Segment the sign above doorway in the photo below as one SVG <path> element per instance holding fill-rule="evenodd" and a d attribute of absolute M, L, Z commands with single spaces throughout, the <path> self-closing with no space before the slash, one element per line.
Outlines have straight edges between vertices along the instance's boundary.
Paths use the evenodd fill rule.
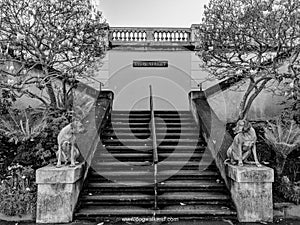
<path fill-rule="evenodd" d="M 140 61 L 134 60 L 133 63 L 133 67 L 168 67 L 168 61 Z"/>

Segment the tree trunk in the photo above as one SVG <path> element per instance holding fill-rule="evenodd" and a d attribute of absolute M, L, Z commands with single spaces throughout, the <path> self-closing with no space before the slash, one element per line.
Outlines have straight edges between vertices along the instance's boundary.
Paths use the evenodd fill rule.
<path fill-rule="evenodd" d="M 254 83 L 251 79 L 248 89 L 242 99 L 239 110 L 239 121 L 240 119 L 244 119 L 246 118 L 252 104 L 256 97 L 259 95 L 266 85 L 270 78 L 265 78 Z M 258 83 L 260 83 L 260 81 L 263 81 L 259 87 L 257 87 Z M 250 94 L 254 89 L 254 91 L 250 96 Z"/>
<path fill-rule="evenodd" d="M 57 108 L 57 104 L 56 97 L 51 83 L 50 81 L 46 83 L 47 91 L 48 94 L 50 99 L 50 106 L 55 109 Z"/>
<path fill-rule="evenodd" d="M 250 82 L 246 91 L 245 94 L 244 94 L 239 106 L 239 113 L 238 120 L 240 120 L 244 119 L 246 115 L 245 114 L 245 108 L 248 98 L 250 94 L 254 88 L 255 86 L 254 80 L 250 78 Z"/>
<path fill-rule="evenodd" d="M 278 178 L 279 177 L 281 177 L 284 170 L 285 165 L 286 161 L 286 158 L 288 158 L 284 155 L 277 153 L 276 152 L 276 157 L 275 162 L 276 160 L 276 166 L 275 166 Z"/>
<path fill-rule="evenodd" d="M 50 101 L 50 106 L 55 109 L 57 108 L 57 103 L 55 93 L 53 89 L 52 84 L 48 76 L 49 76 L 48 69 L 47 67 L 43 66 L 43 69 L 45 77 L 46 86 L 48 95 L 49 95 Z"/>
<path fill-rule="evenodd" d="M 63 106 L 66 111 L 67 109 L 67 103 L 68 99 L 66 87 L 66 80 L 64 77 L 62 82 L 63 94 Z"/>

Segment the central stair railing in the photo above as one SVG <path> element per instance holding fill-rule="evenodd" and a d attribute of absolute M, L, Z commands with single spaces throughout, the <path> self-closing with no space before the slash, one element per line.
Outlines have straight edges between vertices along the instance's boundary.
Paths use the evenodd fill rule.
<path fill-rule="evenodd" d="M 154 185 L 154 208 L 157 209 L 157 170 L 158 159 L 157 144 L 156 132 L 155 121 L 154 111 L 153 102 L 152 87 L 153 86 L 149 85 L 150 91 L 150 102 L 151 124 L 151 136 L 153 144 L 153 161 Z"/>

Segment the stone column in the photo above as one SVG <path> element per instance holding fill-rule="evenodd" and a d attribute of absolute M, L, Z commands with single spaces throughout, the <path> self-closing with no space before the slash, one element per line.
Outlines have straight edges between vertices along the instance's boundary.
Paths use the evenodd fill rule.
<path fill-rule="evenodd" d="M 36 171 L 36 182 L 38 186 L 37 201 L 37 210 L 36 223 L 67 223 L 73 221 L 73 214 L 77 201 L 83 182 L 84 163 L 80 163 L 80 164 L 74 167 L 64 166 L 60 168 L 56 168 L 55 166 L 48 166 L 41 168 Z"/>
<path fill-rule="evenodd" d="M 228 170 L 227 172 L 229 179 L 231 195 L 236 207 L 239 222 L 256 222 L 260 221 L 273 222 L 273 209 L 272 186 L 272 182 L 274 182 L 274 173 L 273 169 L 264 166 L 260 167 L 257 167 L 253 165 L 244 165 L 243 167 L 231 165 L 228 165 Z"/>

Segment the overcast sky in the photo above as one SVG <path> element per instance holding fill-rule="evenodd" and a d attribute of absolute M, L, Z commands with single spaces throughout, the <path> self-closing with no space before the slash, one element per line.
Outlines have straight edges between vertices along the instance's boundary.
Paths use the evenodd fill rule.
<path fill-rule="evenodd" d="M 208 4 L 209 0 L 97 0 L 97 4 L 110 26 L 123 26 L 154 27 L 185 27 L 189 28 L 191 24 L 200 23 L 204 8 L 204 4 Z"/>

